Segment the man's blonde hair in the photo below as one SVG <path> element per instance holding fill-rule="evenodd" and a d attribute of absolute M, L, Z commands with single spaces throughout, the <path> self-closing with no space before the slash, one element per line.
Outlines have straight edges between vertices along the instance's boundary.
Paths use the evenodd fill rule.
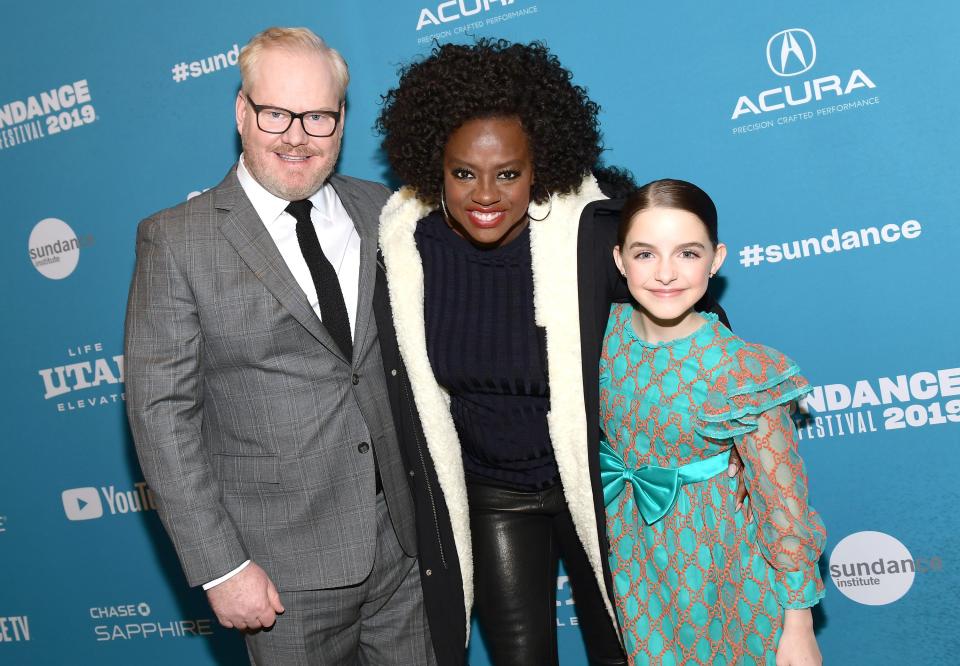
<path fill-rule="evenodd" d="M 308 29 L 300 27 L 294 28 L 271 27 L 257 34 L 240 50 L 239 63 L 243 91 L 248 92 L 254 78 L 253 73 L 264 50 L 271 48 L 280 48 L 299 53 L 317 53 L 327 58 L 339 89 L 340 102 L 344 100 L 349 78 L 348 66 L 339 52 L 326 44 L 324 40 Z"/>

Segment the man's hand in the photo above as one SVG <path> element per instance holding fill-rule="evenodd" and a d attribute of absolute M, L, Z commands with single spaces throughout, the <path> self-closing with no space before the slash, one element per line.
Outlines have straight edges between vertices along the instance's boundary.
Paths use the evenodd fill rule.
<path fill-rule="evenodd" d="M 266 572 L 253 561 L 241 571 L 226 581 L 206 591 L 209 602 L 221 625 L 228 628 L 236 628 L 240 630 L 253 631 L 273 626 L 277 614 L 285 611 L 276 588 Z"/>
<path fill-rule="evenodd" d="M 727 473 L 729 477 L 738 476 L 738 482 L 736 494 L 736 511 L 740 511 L 747 496 L 747 490 L 743 475 L 744 465 L 735 447 L 730 450 L 730 462 Z M 752 512 L 747 512 L 746 522 L 751 522 L 753 516 Z"/>

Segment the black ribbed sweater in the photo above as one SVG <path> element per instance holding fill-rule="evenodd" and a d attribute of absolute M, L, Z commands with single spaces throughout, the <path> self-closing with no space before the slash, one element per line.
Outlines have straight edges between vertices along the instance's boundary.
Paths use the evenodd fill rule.
<path fill-rule="evenodd" d="M 414 235 L 424 269 L 425 320 L 427 352 L 437 381 L 450 392 L 452 416 L 460 438 L 466 474 L 478 480 L 525 490 L 541 489 L 556 482 L 557 472 L 546 419 L 550 401 L 543 331 L 535 325 L 529 227 L 507 245 L 496 249 L 479 249 L 452 231 L 437 212 L 420 221 Z"/>

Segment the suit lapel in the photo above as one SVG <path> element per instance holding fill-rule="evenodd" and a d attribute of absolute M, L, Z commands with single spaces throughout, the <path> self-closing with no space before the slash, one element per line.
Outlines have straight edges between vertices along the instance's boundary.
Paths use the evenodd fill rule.
<path fill-rule="evenodd" d="M 307 298 L 291 273 L 272 238 L 239 184 L 233 169 L 217 189 L 215 207 L 224 214 L 220 230 L 252 272 L 301 325 L 334 355 L 348 363 L 340 349 L 309 305 Z"/>
<path fill-rule="evenodd" d="M 379 210 L 361 197 L 347 179 L 334 174 L 330 181 L 349 216 L 353 222 L 361 241 L 357 308 L 354 335 L 354 357 L 360 358 L 359 353 L 368 342 L 372 312 L 372 305 L 376 276 L 377 246 L 377 223 Z"/>

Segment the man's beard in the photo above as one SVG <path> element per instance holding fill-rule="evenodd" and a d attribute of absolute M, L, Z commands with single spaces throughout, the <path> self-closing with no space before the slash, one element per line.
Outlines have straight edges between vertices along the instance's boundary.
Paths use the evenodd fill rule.
<path fill-rule="evenodd" d="M 279 152 L 286 155 L 299 156 L 311 156 L 311 161 L 318 160 L 323 160 L 322 166 L 310 181 L 299 184 L 291 184 L 283 180 L 278 174 L 276 169 L 272 169 L 268 163 L 272 159 L 271 155 L 256 151 L 248 152 L 244 145 L 244 163 L 250 173 L 260 185 L 273 195 L 288 201 L 307 199 L 319 190 L 333 171 L 339 152 L 340 145 L 338 141 L 332 151 L 324 154 L 302 147 L 279 151 L 275 150 L 270 153 Z"/>

